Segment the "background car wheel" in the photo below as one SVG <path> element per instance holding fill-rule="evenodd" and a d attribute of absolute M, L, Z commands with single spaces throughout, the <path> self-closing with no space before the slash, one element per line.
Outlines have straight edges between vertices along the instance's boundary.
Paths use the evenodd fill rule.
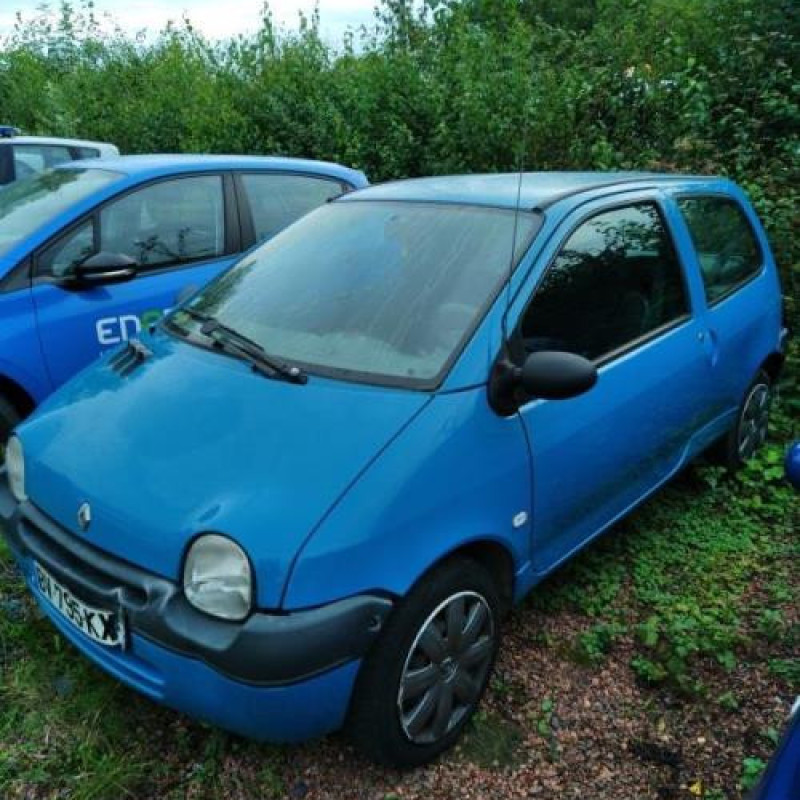
<path fill-rule="evenodd" d="M 0 395 L 0 465 L 4 460 L 5 445 L 13 429 L 21 419 L 21 416 L 15 407 L 4 397 Z"/>
<path fill-rule="evenodd" d="M 739 410 L 735 425 L 720 443 L 718 453 L 724 466 L 733 471 L 742 467 L 746 461 L 753 457 L 764 443 L 767 437 L 770 407 L 772 399 L 772 384 L 770 376 L 765 371 L 760 371 L 748 389 Z"/>
<path fill-rule="evenodd" d="M 418 765 L 430 761 L 455 743 L 478 704 L 487 684 L 498 650 L 500 638 L 499 625 L 502 605 L 499 593 L 491 574 L 480 563 L 468 558 L 456 558 L 443 564 L 424 577 L 394 611 L 374 648 L 365 659 L 356 684 L 348 728 L 354 743 L 373 760 L 398 767 Z"/>

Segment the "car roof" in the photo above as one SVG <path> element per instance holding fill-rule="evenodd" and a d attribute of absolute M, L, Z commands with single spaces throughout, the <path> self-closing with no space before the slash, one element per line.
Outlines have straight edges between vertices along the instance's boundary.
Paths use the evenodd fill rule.
<path fill-rule="evenodd" d="M 479 205 L 503 208 L 516 208 L 519 200 L 519 207 L 526 210 L 543 209 L 567 197 L 605 188 L 620 189 L 659 185 L 678 182 L 707 182 L 714 179 L 707 176 L 694 176 L 648 172 L 529 172 L 519 173 L 458 175 L 411 179 L 376 185 L 344 197 L 339 201 L 380 200 L 392 200 Z"/>
<path fill-rule="evenodd" d="M 121 173 L 133 178 L 144 178 L 181 172 L 243 169 L 268 170 L 317 174 L 347 181 L 357 186 L 366 185 L 364 173 L 334 163 L 296 158 L 269 156 L 176 154 L 159 154 L 155 155 L 126 155 L 118 157 L 80 160 L 61 164 L 56 169 L 93 168 L 106 169 Z"/>
<path fill-rule="evenodd" d="M 91 147 L 106 150 L 106 154 L 118 153 L 118 149 L 113 144 L 89 140 L 66 138 L 34 136 L 20 135 L 6 136 L 0 139 L 0 143 L 17 144 L 56 145 L 71 147 Z"/>

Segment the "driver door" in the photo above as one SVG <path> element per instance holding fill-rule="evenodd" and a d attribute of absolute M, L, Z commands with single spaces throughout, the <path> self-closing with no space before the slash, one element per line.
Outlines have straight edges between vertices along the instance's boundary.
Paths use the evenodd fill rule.
<path fill-rule="evenodd" d="M 519 408 L 532 455 L 533 549 L 536 572 L 545 573 L 631 508 L 673 473 L 682 459 L 693 433 L 708 421 L 707 391 L 711 377 L 698 322 L 693 314 L 684 272 L 659 201 L 649 196 L 638 201 L 573 216 L 566 224 L 568 232 L 544 273 L 519 321 L 514 339 L 519 359 L 536 350 L 559 350 L 577 353 L 596 363 L 599 382 L 586 394 L 567 400 L 531 400 Z"/>
<path fill-rule="evenodd" d="M 179 293 L 186 285 L 203 285 L 232 263 L 235 254 L 226 227 L 223 175 L 203 174 L 163 180 L 129 192 L 104 206 L 37 253 L 32 293 L 43 354 L 53 387 L 58 386 L 103 352 L 137 335 L 141 329 L 158 320 L 175 302 Z M 83 286 L 71 279 L 76 265 L 97 252 L 122 254 L 135 259 L 138 275 L 128 282 Z"/>

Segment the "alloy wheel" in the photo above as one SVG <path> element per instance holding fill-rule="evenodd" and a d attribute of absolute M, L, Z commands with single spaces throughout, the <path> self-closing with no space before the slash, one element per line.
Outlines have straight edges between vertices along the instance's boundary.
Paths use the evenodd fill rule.
<path fill-rule="evenodd" d="M 421 626 L 410 649 L 401 675 L 397 704 L 401 727 L 406 737 L 416 744 L 430 744 L 439 740 L 455 728 L 471 711 L 479 699 L 492 664 L 495 650 L 495 624 L 491 609 L 485 598 L 476 592 L 467 591 L 454 594 L 442 602 Z"/>
<path fill-rule="evenodd" d="M 743 461 L 751 458 L 766 439 L 768 426 L 770 403 L 770 386 L 765 383 L 757 383 L 751 390 L 744 404 L 739 421 L 738 432 L 738 454 Z"/>

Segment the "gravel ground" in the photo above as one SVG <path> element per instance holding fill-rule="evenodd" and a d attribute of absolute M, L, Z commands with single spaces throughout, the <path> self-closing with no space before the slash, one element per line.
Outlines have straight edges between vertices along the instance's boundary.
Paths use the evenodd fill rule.
<path fill-rule="evenodd" d="M 628 664 L 633 654 L 630 645 L 622 641 L 599 669 L 573 664 L 555 649 L 537 645 L 548 635 L 565 640 L 586 626 L 586 620 L 565 615 L 542 619 L 522 609 L 511 619 L 493 685 L 484 703 L 484 711 L 462 747 L 436 765 L 423 770 L 404 773 L 379 769 L 359 758 L 340 737 L 286 752 L 283 773 L 288 797 L 313 799 L 464 798 L 594 798 L 636 800 L 707 796 L 721 790 L 730 798 L 740 797 L 738 785 L 744 757 L 768 752 L 772 746 L 761 733 L 770 727 L 782 728 L 788 709 L 788 698 L 763 673 L 744 664 L 722 680 L 715 675 L 715 692 L 733 691 L 741 707 L 727 712 L 716 703 L 685 699 L 640 685 Z M 232 758 L 230 768 L 235 771 L 242 765 Z"/>
<path fill-rule="evenodd" d="M 100 672 L 63 643 L 32 602 L 8 560 L 0 550 L 0 800 L 135 798 L 217 800 L 399 800 L 566 798 L 614 800 L 742 800 L 744 773 L 770 758 L 800 682 L 800 548 L 794 533 L 800 530 L 800 504 L 787 505 L 785 492 L 733 513 L 691 475 L 631 521 L 623 524 L 544 584 L 506 621 L 503 645 L 490 688 L 462 743 L 437 763 L 407 773 L 379 768 L 360 757 L 341 734 L 297 747 L 274 747 L 245 741 L 155 705 Z M 705 613 L 728 603 L 737 605 L 735 654 L 726 662 L 718 646 L 688 658 L 690 682 L 647 683 L 632 665 L 635 657 L 658 658 L 641 639 L 641 623 L 657 613 L 664 623 L 697 619 L 692 609 Z M 601 647 L 582 651 L 577 645 L 606 625 L 616 632 Z M 647 597 L 667 597 L 670 609 L 648 606 Z M 706 632 L 727 630 L 721 622 L 712 614 Z M 793 678 L 775 671 L 776 662 L 792 665 Z M 709 509 L 721 517 L 712 533 Z M 706 536 L 705 551 L 697 545 L 697 536 Z"/>

